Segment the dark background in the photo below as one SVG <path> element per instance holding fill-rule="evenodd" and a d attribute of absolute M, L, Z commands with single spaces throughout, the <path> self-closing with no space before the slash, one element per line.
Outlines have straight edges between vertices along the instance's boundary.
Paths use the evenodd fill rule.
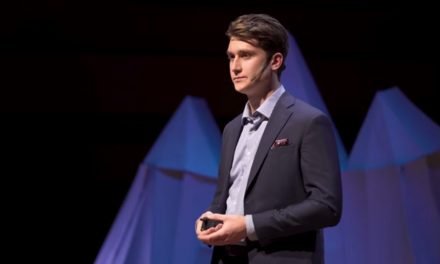
<path fill-rule="evenodd" d="M 229 79 L 226 56 L 227 39 L 224 34 L 229 22 L 242 13 L 267 13 L 278 18 L 295 37 L 348 151 L 350 150 L 376 91 L 397 86 L 423 111 L 439 125 L 440 121 L 438 102 L 438 15 L 434 8 L 421 2 L 406 3 L 389 1 L 297 1 L 288 4 L 283 1 L 255 1 L 251 4 L 232 1 L 204 4 L 190 2 L 174 3 L 167 1 L 52 1 L 42 2 L 20 2 L 5 4 L 0 10 L 0 108 L 2 112 L 2 149 L 5 154 L 2 177 L 7 215 L 12 227 L 8 244 L 13 248 L 27 248 L 32 254 L 13 253 L 17 260 L 30 257 L 58 261 L 58 256 L 64 256 L 63 263 L 92 263 L 108 231 L 140 163 L 166 123 L 186 94 L 205 98 L 220 128 L 242 110 L 245 98 L 235 92 Z"/>

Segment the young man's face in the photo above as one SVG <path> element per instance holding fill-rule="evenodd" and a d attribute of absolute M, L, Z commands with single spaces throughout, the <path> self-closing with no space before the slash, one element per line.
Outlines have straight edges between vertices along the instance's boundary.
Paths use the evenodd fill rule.
<path fill-rule="evenodd" d="M 249 43 L 232 37 L 230 40 L 227 53 L 229 59 L 230 75 L 236 91 L 245 94 L 249 96 L 260 92 L 258 87 L 262 86 L 271 71 L 271 67 L 270 62 L 267 61 L 267 55 L 264 50 Z"/>

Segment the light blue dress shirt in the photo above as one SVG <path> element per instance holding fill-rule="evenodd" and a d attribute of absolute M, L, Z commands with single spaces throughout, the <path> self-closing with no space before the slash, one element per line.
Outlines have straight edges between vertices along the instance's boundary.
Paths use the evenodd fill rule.
<path fill-rule="evenodd" d="M 281 96 L 285 92 L 285 88 L 281 85 L 271 96 L 267 98 L 253 114 L 250 113 L 249 101 L 245 106 L 242 117 L 243 130 L 242 131 L 235 150 L 233 162 L 230 172 L 230 176 L 232 184 L 229 190 L 229 195 L 227 201 L 227 205 L 226 214 L 231 215 L 244 215 L 244 197 L 251 168 L 262 136 L 276 104 Z M 251 240 L 258 240 L 255 231 L 253 220 L 251 215 L 245 215 L 247 236 Z"/>

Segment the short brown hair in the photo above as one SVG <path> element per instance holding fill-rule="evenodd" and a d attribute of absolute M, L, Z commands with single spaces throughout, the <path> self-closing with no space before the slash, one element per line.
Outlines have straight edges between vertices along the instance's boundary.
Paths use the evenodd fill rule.
<path fill-rule="evenodd" d="M 281 23 L 277 19 L 265 14 L 246 14 L 239 17 L 232 21 L 227 29 L 226 34 L 229 38 L 234 37 L 242 41 L 248 42 L 253 45 L 256 45 L 266 51 L 269 55 L 268 59 L 272 57 L 273 54 L 280 52 L 284 57 L 283 63 L 278 72 L 279 77 L 281 73 L 285 68 L 285 61 L 287 57 L 288 49 L 288 35 L 287 31 Z M 258 42 L 256 44 L 252 41 Z"/>

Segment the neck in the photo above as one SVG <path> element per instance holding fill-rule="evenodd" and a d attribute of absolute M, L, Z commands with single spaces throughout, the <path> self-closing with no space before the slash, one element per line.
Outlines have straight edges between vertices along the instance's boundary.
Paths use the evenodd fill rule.
<path fill-rule="evenodd" d="M 252 114 L 257 110 L 260 105 L 264 103 L 267 98 L 269 98 L 280 85 L 278 78 L 273 78 L 268 84 L 264 85 L 264 88 L 260 89 L 260 91 L 261 92 L 250 95 L 248 95 L 248 98 L 250 110 Z"/>

